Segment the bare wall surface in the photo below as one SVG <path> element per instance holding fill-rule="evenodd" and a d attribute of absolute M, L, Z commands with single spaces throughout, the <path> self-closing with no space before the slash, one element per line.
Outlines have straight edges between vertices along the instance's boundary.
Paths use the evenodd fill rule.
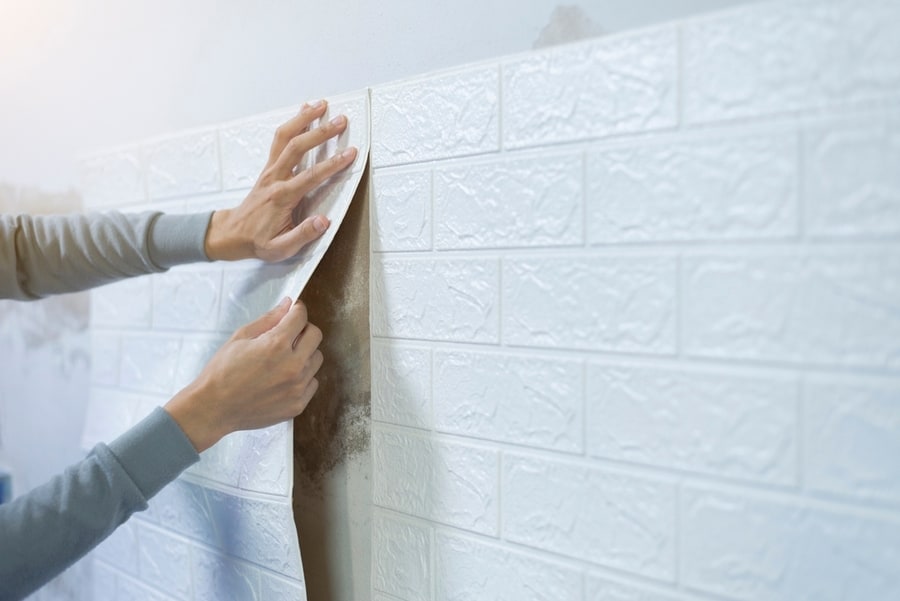
<path fill-rule="evenodd" d="M 303 555 L 308 601 L 363 601 L 369 598 L 371 502 L 370 412 L 371 390 L 369 323 L 369 176 L 364 176 L 342 224 L 327 253 L 301 295 L 308 308 L 310 321 L 321 328 L 324 336 L 321 348 L 326 360 L 317 377 L 321 384 L 314 400 L 294 423 L 294 514 Z"/>

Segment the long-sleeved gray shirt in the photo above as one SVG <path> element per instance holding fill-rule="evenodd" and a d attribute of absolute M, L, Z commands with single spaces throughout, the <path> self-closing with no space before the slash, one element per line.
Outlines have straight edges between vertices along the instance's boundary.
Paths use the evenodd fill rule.
<path fill-rule="evenodd" d="M 82 557 L 137 511 L 145 510 L 149 499 L 200 457 L 187 437 L 166 411 L 158 407 L 146 418 L 110 444 L 98 444 L 87 457 L 47 483 L 0 507 L 0 601 L 24 598 Z M 207 261 L 203 245 L 211 213 L 176 216 L 151 212 L 133 215 L 113 213 L 56 217 L 0 216 L 0 297 L 27 300 L 101 285 L 124 278 L 162 271 L 179 263 Z"/>

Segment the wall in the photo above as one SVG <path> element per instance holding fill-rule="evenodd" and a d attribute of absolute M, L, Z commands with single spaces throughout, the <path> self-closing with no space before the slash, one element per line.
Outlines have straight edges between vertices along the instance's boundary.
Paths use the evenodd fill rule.
<path fill-rule="evenodd" d="M 594 0 L 560 5 L 557 0 L 458 0 L 452 3 L 386 0 L 376 3 L 337 0 L 313 5 L 295 0 L 268 0 L 262 5 L 236 0 L 131 0 L 3 0 L 0 11 L 0 179 L 56 190 L 77 185 L 77 153 L 124 143 L 190 127 L 205 126 L 387 81 L 530 48 L 536 43 L 571 39 L 599 29 L 611 32 L 736 4 L 748 0 Z"/>
<path fill-rule="evenodd" d="M 897 162 L 900 82 L 900 8 L 886 0 L 769 3 L 628 34 L 476 64 L 372 89 L 372 290 L 373 600 L 434 599 L 890 599 L 900 587 L 900 465 L 899 282 L 900 265 Z M 168 371 L 141 379 L 129 365 L 157 365 L 145 357 L 168 341 L 196 349 L 196 364 L 227 329 L 212 321 L 206 334 L 178 332 L 171 323 L 222 315 L 176 295 L 178 283 L 204 288 L 186 298 L 208 300 L 217 280 L 186 269 L 144 284 L 103 290 L 93 298 L 99 345 L 122 361 L 116 371 L 93 370 L 97 387 L 129 388 L 138 400 L 164 401 Z M 96 554 L 96 598 L 183 598 L 184 559 L 218 548 L 231 518 L 191 511 L 195 481 L 179 482 Z M 240 196 L 218 191 L 221 177 L 248 175 L 241 170 L 217 171 L 218 141 L 193 132 L 150 147 L 162 177 L 147 187 L 161 208 L 219 205 Z M 144 203 L 138 158 L 125 148 L 98 173 L 100 201 Z M 234 589 L 240 575 L 285 584 L 265 563 L 282 550 L 234 541 L 220 585 Z M 171 324 L 156 332 L 103 337 L 103 320 L 110 324 Z M 176 302 L 158 304 L 160 285 Z M 201 507 L 208 509 L 222 497 L 204 495 Z M 222 267 L 222 280 L 247 266 Z"/>
<path fill-rule="evenodd" d="M 895 599 L 900 588 L 900 124 L 900 4 L 884 0 L 770 3 L 599 40 L 506 58 L 373 88 L 373 263 L 372 270 L 374 523 L 373 598 L 379 601 L 515 599 L 655 600 Z"/>

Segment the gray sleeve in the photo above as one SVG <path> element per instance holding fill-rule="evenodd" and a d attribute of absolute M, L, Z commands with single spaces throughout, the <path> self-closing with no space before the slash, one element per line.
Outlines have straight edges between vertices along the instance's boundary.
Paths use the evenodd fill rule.
<path fill-rule="evenodd" d="M 36 590 L 86 554 L 137 511 L 146 509 L 148 500 L 189 466 L 200 459 L 188 438 L 164 409 L 157 408 L 146 418 L 108 446 L 99 443 L 85 459 L 47 483 L 5 505 L 0 505 L 0 601 L 21 599 Z"/>
<path fill-rule="evenodd" d="M 163 271 L 177 264 L 208 261 L 203 247 L 212 212 L 183 215 L 167 215 L 157 212 L 130 214 L 110 212 L 65 216 L 0 215 L 0 298 L 31 300 L 49 295 L 82 290 L 125 278 Z"/>

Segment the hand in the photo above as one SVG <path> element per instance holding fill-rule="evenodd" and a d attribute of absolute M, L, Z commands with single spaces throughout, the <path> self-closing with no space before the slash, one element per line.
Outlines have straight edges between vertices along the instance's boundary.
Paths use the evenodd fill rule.
<path fill-rule="evenodd" d="M 319 386 L 315 376 L 324 361 L 318 347 L 322 339 L 322 330 L 307 321 L 306 307 L 300 300 L 293 304 L 286 297 L 278 306 L 255 321 L 241 328 L 219 349 L 194 382 L 178 393 L 164 408 L 176 421 L 199 452 L 206 450 L 224 436 L 234 431 L 261 428 L 295 417 L 305 409 Z"/>
<path fill-rule="evenodd" d="M 358 150 L 352 147 L 296 174 L 295 169 L 307 152 L 343 132 L 347 126 L 347 119 L 343 114 L 312 130 L 308 130 L 311 123 L 325 114 L 327 104 L 324 100 L 310 105 L 304 104 L 299 113 L 277 129 L 267 163 L 252 190 L 238 208 L 214 211 L 205 241 L 206 255 L 213 260 L 236 260 L 248 258 L 257 258 L 267 261 L 280 261 L 294 256 L 307 244 L 321 236 L 330 224 L 324 215 L 311 216 L 299 224 L 294 224 L 293 211 L 307 194 L 336 173 L 353 163 Z"/>

